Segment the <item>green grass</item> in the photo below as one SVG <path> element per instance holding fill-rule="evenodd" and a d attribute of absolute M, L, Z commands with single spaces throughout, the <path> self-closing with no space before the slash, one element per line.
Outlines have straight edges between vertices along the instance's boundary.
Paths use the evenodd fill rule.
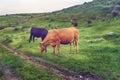
<path fill-rule="evenodd" d="M 12 54 L 12 53 L 1 47 L 0 48 L 0 61 L 7 66 L 9 66 L 13 71 L 13 72 L 24 80 L 59 80 L 59 78 L 51 73 L 45 70 L 39 68 L 32 63 L 27 62 L 19 57 Z M 2 78 L 0 79 L 2 80 Z"/>
<path fill-rule="evenodd" d="M 118 76 L 120 76 L 120 44 L 120 38 L 119 23 L 120 19 L 115 19 L 111 20 L 108 20 L 104 22 L 98 21 L 100 22 L 96 21 L 89 27 L 87 27 L 86 23 L 81 23 L 80 27 L 79 25 L 80 36 L 79 34 L 79 52 L 77 55 L 75 52 L 75 44 L 70 55 L 69 50 L 69 45 L 61 45 L 61 55 L 59 58 L 57 55 L 53 55 L 52 51 L 54 50 L 50 47 L 48 47 L 48 52 L 42 54 L 41 52 L 40 54 L 39 42 L 41 42 L 41 40 L 40 39 L 36 39 L 34 43 L 30 43 L 28 42 L 29 36 L 29 28 L 28 30 L 24 32 L 20 31 L 18 32 L 14 32 L 13 29 L 11 29 L 7 28 L 1 31 L 0 34 L 1 41 L 3 41 L 8 37 L 13 41 L 6 43 L 13 47 L 26 53 L 41 59 L 43 59 L 54 64 L 55 64 L 69 68 L 71 70 L 79 72 L 88 72 L 93 73 L 101 77 L 106 80 L 116 80 L 120 79 Z M 95 41 L 110 32 L 115 32 L 116 35 L 118 35 L 118 37 L 110 37 L 109 39 L 105 39 L 102 41 Z M 20 71 L 24 70 L 21 73 L 27 72 L 27 76 L 32 75 L 30 74 L 29 73 L 29 69 L 32 69 L 31 64 L 30 64 L 23 67 Z M 61 28 L 60 26 L 62 25 L 62 27 L 65 25 L 59 24 L 62 22 L 55 22 L 54 25 L 58 25 Z M 68 25 L 69 27 L 69 24 L 66 23 L 66 27 Z M 36 74 L 38 73 L 37 69 L 36 71 L 35 69 Z M 23 78 L 23 75 L 22 74 L 18 74 L 21 75 Z M 10 34 L 7 33 L 9 30 Z M 33 75 L 33 79 L 35 76 L 36 75 Z M 47 23 L 43 23 L 43 25 L 45 24 Z M 9 61 L 8 59 L 6 62 Z M 19 69 L 20 68 L 16 69 L 19 70 Z M 91 41 L 93 42 L 88 42 Z M 11 57 L 13 56 L 8 56 Z M 7 64 L 10 65 L 12 64 Z M 8 57 L 7 55 L 6 57 Z M 38 76 L 40 76 L 39 74 Z M 27 71 L 24 71 L 25 70 Z"/>

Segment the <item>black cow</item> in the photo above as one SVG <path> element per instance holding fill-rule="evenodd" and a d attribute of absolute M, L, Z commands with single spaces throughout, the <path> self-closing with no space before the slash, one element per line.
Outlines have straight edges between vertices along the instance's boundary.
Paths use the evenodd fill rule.
<path fill-rule="evenodd" d="M 42 40 L 43 41 L 46 36 L 48 32 L 48 30 L 44 28 L 42 28 L 32 27 L 30 33 L 30 35 L 29 42 L 33 41 L 34 43 L 34 39 L 35 37 L 39 38 L 39 36 Z M 47 52 L 47 49 L 44 50 Z"/>
<path fill-rule="evenodd" d="M 29 42 L 33 41 L 34 43 L 34 39 L 35 37 L 39 38 L 39 36 L 42 40 L 43 41 L 46 36 L 48 32 L 48 30 L 44 28 L 40 28 L 32 27 L 30 33 L 30 35 Z"/>

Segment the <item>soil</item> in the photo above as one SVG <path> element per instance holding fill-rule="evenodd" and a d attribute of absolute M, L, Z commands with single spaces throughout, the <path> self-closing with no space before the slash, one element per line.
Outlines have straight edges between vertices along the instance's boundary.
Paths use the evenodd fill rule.
<path fill-rule="evenodd" d="M 13 72 L 11 68 L 7 66 L 6 66 L 2 63 L 0 63 L 0 69 L 2 70 L 3 74 L 3 78 L 6 80 L 23 80 L 15 74 Z"/>
<path fill-rule="evenodd" d="M 101 77 L 97 76 L 94 74 L 90 73 L 86 73 L 82 72 L 80 73 L 72 71 L 64 67 L 59 66 L 48 62 L 44 60 L 36 58 L 30 55 L 27 54 L 29 53 L 25 53 L 18 50 L 14 49 L 11 47 L 5 44 L 1 43 L 0 44 L 0 45 L 13 53 L 14 53 L 14 55 L 20 56 L 22 58 L 30 62 L 36 64 L 34 65 L 38 66 L 43 69 L 48 70 L 54 74 L 59 76 L 62 80 L 103 80 Z M 9 77 L 9 80 L 20 80 L 18 79 L 10 79 Z M 6 69 L 7 72 L 11 72 L 10 71 Z"/>

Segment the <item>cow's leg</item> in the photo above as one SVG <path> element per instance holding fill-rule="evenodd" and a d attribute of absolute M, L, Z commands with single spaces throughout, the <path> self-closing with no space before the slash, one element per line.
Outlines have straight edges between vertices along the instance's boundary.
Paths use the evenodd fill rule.
<path fill-rule="evenodd" d="M 78 53 L 78 37 L 79 39 L 78 35 L 76 35 L 74 40 L 75 40 L 76 49 L 76 53 Z"/>
<path fill-rule="evenodd" d="M 47 52 L 47 46 L 45 49 L 45 52 Z"/>
<path fill-rule="evenodd" d="M 60 56 L 60 43 L 58 43 L 57 46 L 58 52 L 58 56 Z"/>
<path fill-rule="evenodd" d="M 29 43 L 32 41 L 32 34 L 30 34 Z"/>
<path fill-rule="evenodd" d="M 56 46 L 53 46 L 53 52 L 55 56 L 55 50 Z"/>
<path fill-rule="evenodd" d="M 70 43 L 70 52 L 71 54 L 72 47 L 72 43 Z"/>
<path fill-rule="evenodd" d="M 35 36 L 33 36 L 33 43 L 35 40 Z"/>
<path fill-rule="evenodd" d="M 76 53 L 78 53 L 78 40 L 75 40 L 76 49 Z"/>

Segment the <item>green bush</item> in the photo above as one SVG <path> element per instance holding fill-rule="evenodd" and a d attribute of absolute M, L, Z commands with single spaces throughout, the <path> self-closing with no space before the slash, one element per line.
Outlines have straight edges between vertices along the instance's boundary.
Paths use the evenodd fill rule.
<path fill-rule="evenodd" d="M 13 40 L 8 37 L 2 42 L 7 43 L 11 43 L 12 41 Z"/>
<path fill-rule="evenodd" d="M 21 29 L 21 30 L 25 31 L 26 29 L 30 27 L 31 26 L 25 25 L 23 25 Z"/>
<path fill-rule="evenodd" d="M 21 29 L 16 27 L 15 27 L 13 31 L 19 31 Z"/>

